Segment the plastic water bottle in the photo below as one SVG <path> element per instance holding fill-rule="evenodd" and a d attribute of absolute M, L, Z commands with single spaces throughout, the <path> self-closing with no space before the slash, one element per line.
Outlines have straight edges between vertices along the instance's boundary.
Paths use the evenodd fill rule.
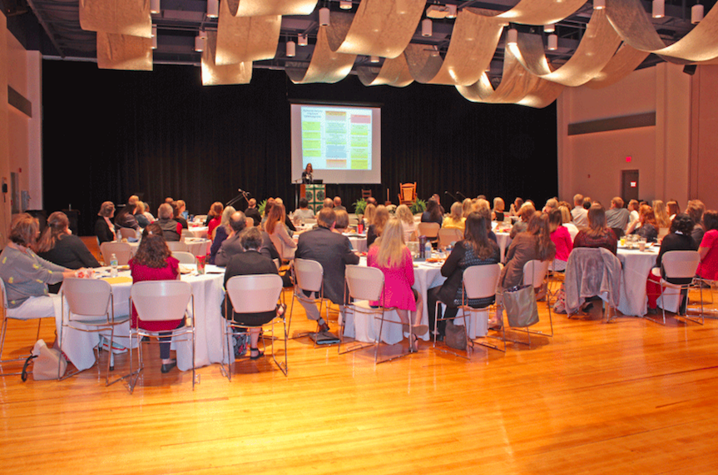
<path fill-rule="evenodd" d="M 431 243 L 429 239 L 427 239 L 425 245 L 425 258 L 430 258 L 432 254 L 432 247 Z"/>
<path fill-rule="evenodd" d="M 118 274 L 118 260 L 116 256 L 116 254 L 112 253 L 110 262 L 111 268 L 111 276 L 115 278 Z"/>

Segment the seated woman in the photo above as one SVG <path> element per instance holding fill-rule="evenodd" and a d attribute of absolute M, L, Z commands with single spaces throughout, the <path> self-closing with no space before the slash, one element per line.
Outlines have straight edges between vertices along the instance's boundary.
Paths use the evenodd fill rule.
<path fill-rule="evenodd" d="M 500 262 L 500 248 L 495 242 L 489 239 L 487 223 L 490 227 L 488 216 L 473 211 L 466 220 L 464 239 L 458 242 L 441 268 L 441 274 L 448 279 L 441 286 L 429 289 L 427 297 L 429 318 L 429 323 L 432 333 L 438 330 L 438 340 L 443 340 L 445 332 L 446 321 L 439 321 L 438 329 L 434 329 L 435 320 L 436 302 L 441 301 L 447 305 L 445 318 L 455 317 L 458 311 L 458 306 L 462 304 L 463 292 L 462 280 L 464 270 L 470 266 L 495 264 Z M 474 308 L 483 308 L 493 303 L 494 298 L 486 300 L 471 300 L 467 303 Z"/>
<path fill-rule="evenodd" d="M 136 208 L 134 216 L 139 226 L 143 228 L 150 224 L 152 222 L 146 217 L 145 213 L 146 209 L 144 204 L 141 200 L 136 203 Z"/>
<path fill-rule="evenodd" d="M 215 228 L 215 235 L 213 238 L 212 244 L 210 248 L 210 256 L 208 259 L 208 264 L 214 264 L 217 253 L 221 247 L 222 244 L 227 238 L 232 231 L 230 224 L 230 217 L 237 211 L 232 206 L 228 206 L 223 210 L 221 221 L 221 225 Z"/>
<path fill-rule="evenodd" d="M 518 216 L 520 210 L 524 203 L 523 199 L 519 197 L 517 197 L 514 202 L 510 205 L 509 215 L 512 216 Z"/>
<path fill-rule="evenodd" d="M 277 268 L 273 261 L 258 252 L 262 245 L 262 232 L 256 227 L 250 227 L 241 234 L 240 243 L 245 252 L 234 255 L 226 266 L 224 281 L 225 287 L 229 278 L 240 275 L 278 274 Z M 249 329 L 250 339 L 250 359 L 255 360 L 264 355 L 257 348 L 261 325 L 268 323 L 275 317 L 276 311 L 249 314 L 249 313 L 235 314 L 230 301 L 226 302 L 228 310 L 225 314 L 225 303 L 224 300 L 221 307 L 225 318 L 230 319 L 238 324 L 256 327 Z"/>
<path fill-rule="evenodd" d="M 388 221 L 390 217 L 388 210 L 384 205 L 379 205 L 376 209 L 374 216 L 373 223 L 368 227 L 367 232 L 367 247 L 371 247 L 377 238 L 382 234 L 384 227 Z"/>
<path fill-rule="evenodd" d="M 506 289 L 522 285 L 523 279 L 523 268 L 526 263 L 532 260 L 546 261 L 555 258 L 556 248 L 550 237 L 548 218 L 545 214 L 535 212 L 529 220 L 527 230 L 516 235 L 508 249 L 506 259 L 506 264 L 502 271 L 499 281 L 499 287 Z"/>
<path fill-rule="evenodd" d="M 641 205 L 639 212 L 639 217 L 638 221 L 630 224 L 626 234 L 635 234 L 643 238 L 648 242 L 656 242 L 658 235 L 658 227 L 653 210 L 649 205 Z"/>
<path fill-rule="evenodd" d="M 136 253 L 129 262 L 133 283 L 146 281 L 167 280 L 179 280 L 179 261 L 172 256 L 164 238 L 162 229 L 156 222 L 147 226 L 142 233 L 142 238 Z M 151 331 L 173 330 L 183 325 L 183 319 L 170 321 L 145 321 L 139 320 L 136 310 L 133 305 L 131 315 L 132 321 L 131 325 Z M 162 361 L 161 372 L 167 373 L 176 366 L 176 360 L 170 358 L 170 352 L 171 344 L 169 335 L 160 338 L 160 356 Z M 163 206 L 171 206 L 165 203 L 160 208 L 160 213 Z"/>
<path fill-rule="evenodd" d="M 402 225 L 403 232 L 404 242 L 416 241 L 418 239 L 417 232 L 417 226 L 414 220 L 414 218 L 408 206 L 403 204 L 396 208 L 396 216 L 400 221 Z"/>
<path fill-rule="evenodd" d="M 62 305 L 60 295 L 48 295 L 48 284 L 56 284 L 62 282 L 64 278 L 78 277 L 78 272 L 52 263 L 36 255 L 31 248 L 35 245 L 39 229 L 38 221 L 28 214 L 22 213 L 13 218 L 8 236 L 9 241 L 0 255 L 0 275 L 5 285 L 8 308 L 14 318 L 56 317 L 56 324 L 59 325 Z"/>
<path fill-rule="evenodd" d="M 188 229 L 188 224 L 182 213 L 186 207 L 184 201 L 173 201 L 170 205 L 172 206 L 173 212 L 173 219 L 182 225 L 182 229 Z"/>
<path fill-rule="evenodd" d="M 578 233 L 578 228 L 572 221 L 572 217 L 568 206 L 563 205 L 558 207 L 561 213 L 562 219 L 562 226 L 568 230 L 572 243 Z"/>
<path fill-rule="evenodd" d="M 473 203 L 471 199 L 467 198 L 465 198 L 462 203 L 462 217 L 466 218 L 474 211 L 473 208 Z"/>
<path fill-rule="evenodd" d="M 718 211 L 712 210 L 706 210 L 703 216 L 703 225 L 705 229 L 705 233 L 702 239 L 698 250 L 700 254 L 701 260 L 697 270 L 697 274 L 700 278 L 712 281 L 718 280 Z"/>
<path fill-rule="evenodd" d="M 100 264 L 85 245 L 79 237 L 73 235 L 69 227 L 69 220 L 63 212 L 53 212 L 48 219 L 47 226 L 40 239 L 35 246 L 38 255 L 48 261 L 69 269 L 78 269 L 86 267 L 97 268 Z M 50 286 L 51 293 L 58 293 L 61 284 L 54 284 Z"/>
<path fill-rule="evenodd" d="M 454 202 L 450 209 L 450 215 L 443 220 L 442 227 L 447 228 L 458 229 L 463 231 L 465 229 L 465 225 L 466 217 L 463 216 L 463 208 L 462 203 L 458 202 Z"/>
<path fill-rule="evenodd" d="M 670 228 L 670 218 L 668 213 L 668 209 L 665 203 L 661 200 L 652 200 L 652 206 L 655 216 L 656 221 L 658 225 L 657 228 Z"/>
<path fill-rule="evenodd" d="M 220 225 L 222 212 L 223 212 L 223 204 L 220 202 L 214 202 L 211 206 L 204 224 L 208 227 L 208 236 L 212 236 L 215 228 Z"/>
<path fill-rule="evenodd" d="M 554 209 L 549 214 L 549 221 L 550 237 L 556 248 L 556 254 L 554 260 L 553 270 L 560 271 L 565 270 L 569 255 L 573 248 L 573 242 L 568 229 L 563 224 L 563 219 L 562 212 L 558 209 Z"/>
<path fill-rule="evenodd" d="M 687 250 L 692 251 L 696 250 L 691 234 L 694 226 L 690 217 L 686 214 L 679 213 L 674 218 L 671 224 L 670 232 L 662 239 L 660 250 L 656 260 L 656 265 L 652 270 L 648 277 L 646 288 L 648 300 L 648 309 L 651 314 L 657 312 L 657 299 L 661 292 L 660 281 L 662 277 L 665 278 L 665 273 L 662 267 L 662 257 L 666 252 L 673 251 Z M 675 284 L 687 284 L 691 282 L 692 278 L 686 279 L 668 279 L 668 282 Z M 682 295 L 684 303 L 680 305 L 679 314 L 685 314 L 685 305 L 686 301 L 684 292 Z"/>
<path fill-rule="evenodd" d="M 499 197 L 494 197 L 494 207 L 492 211 L 492 220 L 500 222 L 504 221 L 505 215 L 505 205 L 503 199 Z"/>
<path fill-rule="evenodd" d="M 398 219 L 392 218 L 386 224 L 377 245 L 370 247 L 366 261 L 368 266 L 378 268 L 383 272 L 385 279 L 381 302 L 370 302 L 374 306 L 395 307 L 401 321 L 406 324 L 410 322 L 408 313 L 411 312 L 414 333 L 410 337 L 410 346 L 412 351 L 417 351 L 417 337 L 425 334 L 428 330 L 428 326 L 421 325 L 422 309 L 418 294 L 412 287 L 414 283 L 414 271 L 411 253 L 403 240 L 403 229 L 401 223 Z"/>
<path fill-rule="evenodd" d="M 576 236 L 573 243 L 573 248 L 578 248 L 582 247 L 589 248 L 604 248 L 617 255 L 617 239 L 615 233 L 611 229 L 606 227 L 606 219 L 604 207 L 598 203 L 593 203 L 588 212 L 588 228 L 581 230 Z"/>
<path fill-rule="evenodd" d="M 134 204 L 128 204 L 123 208 L 121 209 L 115 218 L 115 227 L 116 231 L 122 228 L 130 228 L 135 230 L 135 231 L 139 230 L 140 226 L 134 216 L 136 205 Z"/>
<path fill-rule="evenodd" d="M 369 227 L 374 223 L 374 219 L 376 211 L 376 205 L 372 204 L 373 203 L 368 203 L 364 210 L 364 214 L 362 218 L 364 226 L 364 231 L 367 232 Z"/>
<path fill-rule="evenodd" d="M 110 200 L 102 203 L 95 226 L 95 233 L 98 239 L 99 244 L 106 242 L 110 242 L 116 240 L 116 235 L 114 229 L 114 225 L 111 220 L 114 215 L 115 208 L 113 203 Z"/>
<path fill-rule="evenodd" d="M 281 203 L 275 202 L 272 208 L 265 224 L 265 228 L 270 238 L 280 255 L 284 258 L 290 257 L 290 251 L 287 249 L 294 249 L 298 246 L 290 236 L 285 225 L 286 215 L 284 205 Z"/>
<path fill-rule="evenodd" d="M 437 223 L 441 227 L 443 223 L 443 217 L 440 205 L 436 200 L 430 199 L 427 203 L 426 211 L 423 212 L 421 218 L 421 222 L 433 222 Z"/>
<path fill-rule="evenodd" d="M 332 231 L 338 234 L 342 234 L 349 231 L 349 216 L 346 210 L 339 209 L 335 209 L 335 213 L 336 217 L 334 229 Z"/>
<path fill-rule="evenodd" d="M 308 204 L 308 200 L 305 198 L 301 198 L 299 201 L 299 209 L 295 210 L 294 214 L 295 218 L 299 218 L 300 220 L 315 219 L 315 214 L 313 210 L 309 209 Z"/>
<path fill-rule="evenodd" d="M 164 240 L 175 242 L 180 241 L 182 228 L 180 223 L 173 219 L 173 209 L 171 205 L 167 203 L 163 203 L 158 210 L 158 220 L 153 224 L 157 224 L 162 229 Z"/>
<path fill-rule="evenodd" d="M 527 201 L 521 207 L 518 212 L 519 220 L 512 227 L 509 236 L 512 240 L 520 233 L 525 232 L 528 228 L 528 224 L 530 220 L 534 215 L 536 213 L 536 209 L 532 203 Z"/>

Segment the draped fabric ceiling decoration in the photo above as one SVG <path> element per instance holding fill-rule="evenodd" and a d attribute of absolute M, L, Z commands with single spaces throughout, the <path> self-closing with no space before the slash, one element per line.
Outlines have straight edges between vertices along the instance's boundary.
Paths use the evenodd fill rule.
<path fill-rule="evenodd" d="M 354 71 L 365 86 L 387 85 L 404 88 L 413 82 L 453 86 L 470 101 L 520 104 L 541 108 L 551 103 L 565 87 L 603 88 L 619 81 L 636 68 L 664 60 L 682 64 L 704 63 L 718 58 L 718 10 L 711 7 L 703 20 L 695 26 L 690 24 L 690 6 L 666 3 L 666 20 L 652 19 L 641 0 L 606 0 L 606 9 L 594 8 L 590 0 L 492 0 L 480 3 L 475 0 L 444 0 L 459 9 L 455 20 L 447 16 L 448 10 L 434 0 L 352 0 L 352 10 L 341 10 L 338 0 L 220 0 L 219 20 L 206 16 L 207 0 L 161 0 L 161 13 L 150 14 L 150 0 L 79 0 L 78 16 L 81 29 L 96 32 L 97 58 L 99 68 L 152 70 L 153 59 L 151 33 L 153 24 L 158 25 L 160 42 L 153 61 L 171 62 L 180 49 L 169 40 L 182 35 L 192 42 L 198 33 L 207 34 L 206 46 L 201 54 L 202 82 L 207 85 L 248 83 L 253 66 L 281 69 L 297 84 L 338 82 Z M 63 4 L 63 24 L 67 26 L 67 0 L 27 0 L 61 55 L 64 44 L 53 35 L 51 18 L 46 5 Z M 559 35 L 559 51 L 546 51 L 543 25 L 556 23 Z M 293 46 L 297 53 L 287 54 L 286 41 L 297 41 L 300 35 L 309 40 L 307 45 Z M 426 17 L 433 18 L 433 33 L 423 37 L 421 21 Z M 319 8 L 331 9 L 329 25 L 320 25 Z M 194 9 L 199 22 L 188 28 L 186 20 Z M 507 42 L 507 29 L 517 28 L 516 42 Z"/>

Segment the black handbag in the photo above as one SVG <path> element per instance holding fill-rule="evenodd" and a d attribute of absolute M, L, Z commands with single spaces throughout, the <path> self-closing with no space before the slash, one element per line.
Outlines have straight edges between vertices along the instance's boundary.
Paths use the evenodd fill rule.
<path fill-rule="evenodd" d="M 457 325 L 454 324 L 453 320 L 447 320 L 445 331 L 445 341 L 446 345 L 452 348 L 460 350 L 466 350 L 466 330 L 465 326 Z"/>
<path fill-rule="evenodd" d="M 511 327 L 527 327 L 533 325 L 539 321 L 538 309 L 534 289 L 532 285 L 526 285 L 506 289 L 503 294 L 503 304 Z"/>

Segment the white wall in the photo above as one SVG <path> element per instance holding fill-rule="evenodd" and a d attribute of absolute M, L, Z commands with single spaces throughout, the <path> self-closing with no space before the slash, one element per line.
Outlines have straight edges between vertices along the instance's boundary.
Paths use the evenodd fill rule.
<path fill-rule="evenodd" d="M 570 202 L 573 194 L 580 193 L 600 201 L 607 207 L 613 196 L 621 195 L 621 170 L 639 169 L 639 193 L 641 199 L 677 199 L 683 208 L 688 198 L 690 143 L 690 102 L 691 78 L 682 72 L 682 66 L 662 63 L 654 67 L 636 71 L 620 82 L 603 89 L 596 90 L 585 87 L 567 88 L 558 100 L 559 196 Z M 647 113 L 656 112 L 656 125 L 652 126 L 568 136 L 568 124 Z M 625 157 L 632 157 L 628 163 Z"/>

